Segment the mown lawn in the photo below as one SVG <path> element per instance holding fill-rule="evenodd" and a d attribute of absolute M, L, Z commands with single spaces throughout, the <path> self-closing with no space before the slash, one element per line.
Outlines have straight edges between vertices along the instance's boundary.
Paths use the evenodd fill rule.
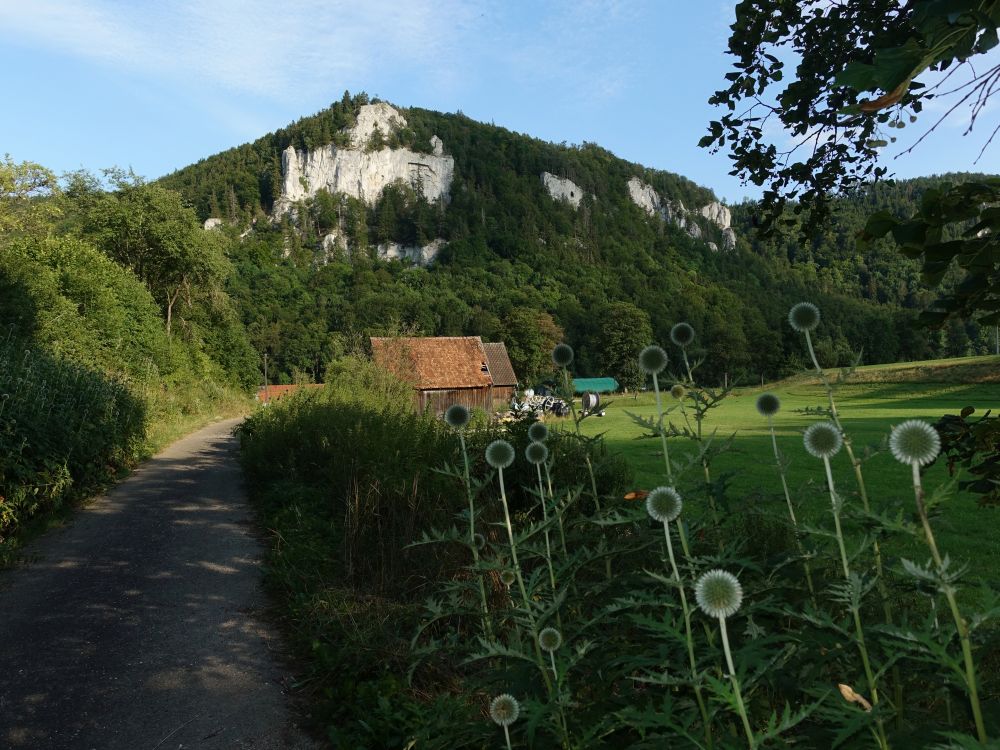
<path fill-rule="evenodd" d="M 837 401 L 842 422 L 852 437 L 857 455 L 872 450 L 862 469 L 875 511 L 901 506 L 908 514 L 913 508 L 913 493 L 908 470 L 893 459 L 885 444 L 892 426 L 912 417 L 932 421 L 971 404 L 979 414 L 990 408 L 1000 413 L 1000 357 L 977 358 L 863 368 L 854 377 L 865 382 L 844 384 L 838 388 Z M 755 403 L 760 392 L 769 391 L 781 397 L 782 409 L 774 419 L 779 448 L 790 461 L 787 479 L 803 520 L 824 524 L 829 518 L 829 498 L 825 491 L 821 463 L 805 452 L 800 438 L 804 428 L 821 417 L 804 413 L 806 408 L 826 406 L 826 393 L 818 382 L 800 378 L 767 386 L 736 391 L 707 417 L 705 434 L 715 431 L 718 442 L 734 436 L 730 449 L 714 461 L 712 474 L 732 473 L 730 497 L 738 502 L 766 502 L 779 514 L 785 509 L 766 420 L 756 412 Z M 979 508 L 975 497 L 955 490 L 945 503 L 935 524 L 942 548 L 959 561 L 971 563 L 970 584 L 975 577 L 1000 583 L 1000 548 L 994 534 L 1000 526 L 1000 509 Z M 603 433 L 609 449 L 624 456 L 634 468 L 638 487 L 648 489 L 664 483 L 664 467 L 658 439 L 642 439 L 643 430 L 625 412 L 656 418 L 656 407 L 652 393 L 614 397 L 603 418 L 588 418 L 582 423 L 585 434 Z M 833 460 L 834 479 L 841 494 L 857 503 L 857 485 L 845 451 Z M 939 460 L 924 476 L 928 492 L 951 481 L 945 463 Z M 683 438 L 671 438 L 670 447 L 674 461 L 695 450 L 695 444 Z M 699 481 L 700 467 L 694 468 L 684 479 L 687 484 Z M 908 545 L 889 549 L 890 554 L 909 554 Z M 684 421 L 678 409 L 668 415 L 676 425 Z M 678 403 L 666 393 L 663 407 L 674 407 Z"/>

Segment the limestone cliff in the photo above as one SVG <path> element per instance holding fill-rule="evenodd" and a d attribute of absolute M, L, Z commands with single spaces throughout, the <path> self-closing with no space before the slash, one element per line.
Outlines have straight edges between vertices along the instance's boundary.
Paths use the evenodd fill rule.
<path fill-rule="evenodd" d="M 724 249 L 730 250 L 736 247 L 736 237 L 731 225 L 731 214 L 727 207 L 717 202 L 712 202 L 696 211 L 688 211 L 680 200 L 675 202 L 663 199 L 652 186 L 633 176 L 627 183 L 627 190 L 632 201 L 650 215 L 672 223 L 684 230 L 693 238 L 701 240 L 704 231 L 694 217 L 699 216 L 714 224 L 721 232 Z M 707 242 L 708 246 L 714 250 L 718 248 L 714 242 Z"/>
<path fill-rule="evenodd" d="M 393 242 L 378 245 L 376 249 L 379 258 L 383 260 L 409 260 L 416 265 L 425 266 L 434 261 L 440 251 L 446 244 L 443 239 L 438 238 L 425 246 L 406 246 Z"/>
<path fill-rule="evenodd" d="M 556 200 L 561 200 L 569 202 L 574 208 L 578 208 L 583 196 L 583 190 L 571 180 L 546 172 L 541 172 L 541 180 L 551 196 Z"/>
<path fill-rule="evenodd" d="M 351 147 L 338 147 L 332 144 L 309 151 L 298 151 L 290 144 L 282 154 L 282 191 L 272 210 L 275 218 L 289 212 L 296 202 L 313 196 L 322 188 L 332 193 L 341 192 L 370 204 L 375 203 L 386 186 L 401 181 L 421 191 L 429 201 L 448 200 L 454 172 L 454 159 L 444 154 L 442 141 L 435 135 L 431 140 L 432 154 L 418 153 L 405 148 L 395 149 L 385 147 L 374 150 L 368 148 L 376 131 L 385 137 L 406 124 L 405 118 L 391 105 L 380 103 L 361 106 L 356 123 L 348 132 Z"/>

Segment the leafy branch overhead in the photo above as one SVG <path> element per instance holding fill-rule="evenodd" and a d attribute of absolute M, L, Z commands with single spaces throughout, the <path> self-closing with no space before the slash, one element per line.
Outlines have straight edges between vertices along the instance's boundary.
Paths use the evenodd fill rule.
<path fill-rule="evenodd" d="M 969 59 L 996 46 L 1000 3 L 928 1 L 901 4 L 893 0 L 829 2 L 773 0 L 745 0 L 738 5 L 728 51 L 736 57 L 733 70 L 726 75 L 729 86 L 716 92 L 709 101 L 730 110 L 713 123 L 699 145 L 717 150 L 727 149 L 733 165 L 732 174 L 766 188 L 765 202 L 775 219 L 790 199 L 821 210 L 829 193 L 887 173 L 876 164 L 884 128 L 903 128 L 933 98 L 958 95 L 954 106 L 968 105 L 972 119 L 979 114 L 1000 80 L 1000 66 L 983 71 L 975 71 Z M 947 79 L 930 87 L 916 78 L 928 71 L 947 71 Z M 968 74 L 964 84 L 953 81 L 960 70 Z"/>
<path fill-rule="evenodd" d="M 804 232 L 814 230 L 829 216 L 831 196 L 887 176 L 889 168 L 879 164 L 880 151 L 897 137 L 891 133 L 915 122 L 930 100 L 944 102 L 943 114 L 903 153 L 908 153 L 943 121 L 960 110 L 968 115 L 967 135 L 1000 85 L 1000 65 L 975 65 L 975 58 L 998 46 L 999 0 L 845 0 L 841 2 L 772 0 L 745 0 L 738 4 L 728 50 L 736 58 L 726 87 L 716 92 L 709 101 L 729 110 L 713 123 L 698 145 L 717 151 L 726 151 L 732 163 L 731 174 L 764 189 L 760 220 L 766 232 L 794 226 L 804 214 Z M 978 225 L 992 220 L 977 211 L 996 199 L 996 186 L 987 183 L 930 196 L 912 226 L 892 233 L 897 242 L 906 233 L 903 251 L 912 257 L 924 256 L 924 278 L 934 283 L 954 256 L 969 275 L 969 288 L 938 304 L 944 315 L 970 316 L 974 312 L 996 313 L 996 308 L 977 306 L 996 296 L 982 291 L 995 286 L 999 265 L 979 249 L 990 241 L 942 247 L 932 227 L 942 228 L 937 206 L 954 206 L 975 198 L 964 219 Z M 877 237 L 890 229 L 884 216 L 869 226 L 869 233 Z M 927 226 L 927 247 L 908 231 Z M 990 131 L 982 148 L 987 149 L 1000 126 Z"/>

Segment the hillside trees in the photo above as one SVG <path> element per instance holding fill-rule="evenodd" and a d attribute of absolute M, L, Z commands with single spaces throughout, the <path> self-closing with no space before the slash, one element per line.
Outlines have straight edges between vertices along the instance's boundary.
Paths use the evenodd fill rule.
<path fill-rule="evenodd" d="M 51 198 L 59 193 L 58 181 L 52 172 L 39 164 L 27 161 L 15 163 L 8 153 L 0 162 L 0 236 L 16 233 L 37 233 L 59 214 L 58 205 Z"/>
<path fill-rule="evenodd" d="M 631 391 L 639 390 L 645 380 L 645 375 L 638 367 L 636 360 L 636 352 L 642 350 L 652 339 L 652 330 L 649 314 L 630 302 L 612 302 L 599 312 L 601 334 L 599 340 L 597 352 L 602 374 L 616 378 L 621 386 Z"/>
<path fill-rule="evenodd" d="M 554 346 L 563 339 L 563 331 L 549 313 L 526 307 L 518 307 L 510 311 L 503 321 L 504 339 L 511 363 L 520 382 L 525 383 L 533 383 L 553 370 L 550 354 Z"/>
<path fill-rule="evenodd" d="M 183 293 L 190 304 L 194 291 L 211 292 L 220 288 L 227 270 L 222 233 L 203 231 L 193 211 L 184 205 L 179 194 L 156 185 L 147 184 L 133 175 L 113 170 L 108 174 L 116 190 L 98 195 L 86 205 L 83 232 L 112 258 L 131 270 L 145 282 L 165 311 L 167 335 L 171 334 L 175 306 Z"/>

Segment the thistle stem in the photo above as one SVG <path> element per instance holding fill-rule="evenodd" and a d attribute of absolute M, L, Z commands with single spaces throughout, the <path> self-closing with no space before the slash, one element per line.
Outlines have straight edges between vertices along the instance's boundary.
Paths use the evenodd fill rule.
<path fill-rule="evenodd" d="M 776 439 L 772 415 L 767 415 L 768 423 L 776 464 L 781 481 L 792 525 L 797 549 L 803 558 L 803 565 L 810 597 L 813 607 L 817 607 L 813 582 L 809 562 L 806 557 L 799 532 L 793 504 L 791 499 L 784 468 L 782 465 Z"/>
<path fill-rule="evenodd" d="M 693 686 L 698 707 L 701 714 L 705 733 L 706 745 L 709 750 L 713 747 L 713 739 L 711 725 L 699 682 L 698 677 L 691 626 L 691 611 L 688 605 L 683 584 L 681 580 L 672 545 L 668 522 L 663 523 L 669 560 L 673 576 L 679 590 L 685 626 L 685 633 Z M 681 522 L 677 518 L 678 528 Z"/>
<path fill-rule="evenodd" d="M 478 567 L 479 557 L 478 550 L 475 539 L 475 513 L 474 498 L 471 487 L 469 462 L 467 448 L 463 434 L 459 432 L 460 441 L 464 462 L 464 480 L 469 506 L 469 523 L 470 543 L 474 562 Z M 482 616 L 482 622 L 484 633 L 487 638 L 492 638 L 492 630 L 490 622 L 488 605 L 482 572 L 476 571 L 481 600 Z"/>
<path fill-rule="evenodd" d="M 840 501 L 835 490 L 829 458 L 824 455 L 823 459 L 831 500 L 836 534 L 845 581 L 849 586 L 853 585 L 851 579 L 851 572 L 840 519 Z M 856 640 L 871 697 L 871 702 L 874 706 L 878 706 L 879 700 L 877 684 L 870 662 L 859 611 L 857 607 L 850 605 L 850 609 L 855 627 Z M 881 748 L 887 748 L 888 744 L 881 718 L 876 719 L 878 740 Z"/>
<path fill-rule="evenodd" d="M 971 707 L 979 741 L 985 744 L 988 740 L 979 700 L 974 661 L 972 655 L 969 629 L 966 620 L 961 616 L 953 586 L 946 584 L 942 587 L 952 613 L 961 644 Z M 926 540 L 939 574 L 944 572 L 943 560 L 938 549 L 931 525 L 929 521 L 920 474 L 920 465 L 916 462 L 912 462 L 912 475 L 917 507 Z"/>
<path fill-rule="evenodd" d="M 669 454 L 666 436 L 663 423 L 663 413 L 661 401 L 661 396 L 656 372 L 652 374 L 658 417 L 658 431 L 660 435 L 666 470 L 668 485 L 673 487 L 672 469 Z"/>
<path fill-rule="evenodd" d="M 866 514 L 871 515 L 871 509 L 860 461 L 854 454 L 852 440 L 840 421 L 835 399 L 833 386 L 818 362 L 812 342 L 809 330 L 804 330 L 805 338 L 810 357 L 827 394 L 831 418 L 841 435 L 845 449 L 853 469 L 863 508 Z M 885 580 L 884 569 L 880 546 L 877 538 L 872 538 L 872 548 L 876 572 L 876 584 L 882 606 L 885 621 L 889 626 L 893 625 L 892 609 Z M 894 665 L 891 670 L 894 689 L 894 701 L 896 705 L 896 727 L 902 729 L 903 709 L 904 705 L 901 674 L 898 666 Z"/>
<path fill-rule="evenodd" d="M 563 510 L 559 503 L 557 503 L 554 495 L 552 482 L 548 463 L 545 464 L 545 471 L 549 497 L 553 500 L 553 508 L 557 518 L 560 535 L 561 544 L 564 556 L 568 555 L 562 516 Z"/>
<path fill-rule="evenodd" d="M 734 692 L 736 698 L 738 711 L 747 737 L 749 747 L 754 750 L 757 744 L 755 735 L 750 725 L 746 711 L 739 682 L 732 657 L 728 636 L 725 617 L 718 617 L 719 621 L 725 656 L 729 672 L 729 677 L 733 686 Z"/>
<path fill-rule="evenodd" d="M 570 387 L 568 370 L 563 367 L 563 376 L 565 388 L 570 405 L 576 433 L 578 438 L 582 438 L 580 427 L 573 396 L 573 392 Z M 591 483 L 592 492 L 596 510 L 600 512 L 601 508 L 596 484 L 596 480 L 590 458 L 589 448 L 584 444 L 585 452 L 585 461 L 588 471 Z"/>
<path fill-rule="evenodd" d="M 524 581 L 520 565 L 517 556 L 517 551 L 510 518 L 508 502 L 506 497 L 503 468 L 497 468 L 500 483 L 502 503 L 504 511 L 505 522 L 511 550 L 511 558 L 514 571 L 524 603 L 526 613 L 531 627 L 537 664 L 540 670 L 548 692 L 552 694 L 553 687 L 548 675 L 548 671 L 543 662 L 540 648 L 537 641 L 537 628 L 536 621 Z"/>
<path fill-rule="evenodd" d="M 549 532 L 548 527 L 548 518 L 546 506 L 546 498 L 543 486 L 540 465 L 536 465 L 537 474 L 538 478 L 539 494 L 543 515 L 543 521 L 545 525 L 544 531 L 544 535 L 546 547 L 546 559 L 549 571 L 551 588 L 554 596 L 556 589 L 556 581 L 552 561 L 552 557 Z"/>

